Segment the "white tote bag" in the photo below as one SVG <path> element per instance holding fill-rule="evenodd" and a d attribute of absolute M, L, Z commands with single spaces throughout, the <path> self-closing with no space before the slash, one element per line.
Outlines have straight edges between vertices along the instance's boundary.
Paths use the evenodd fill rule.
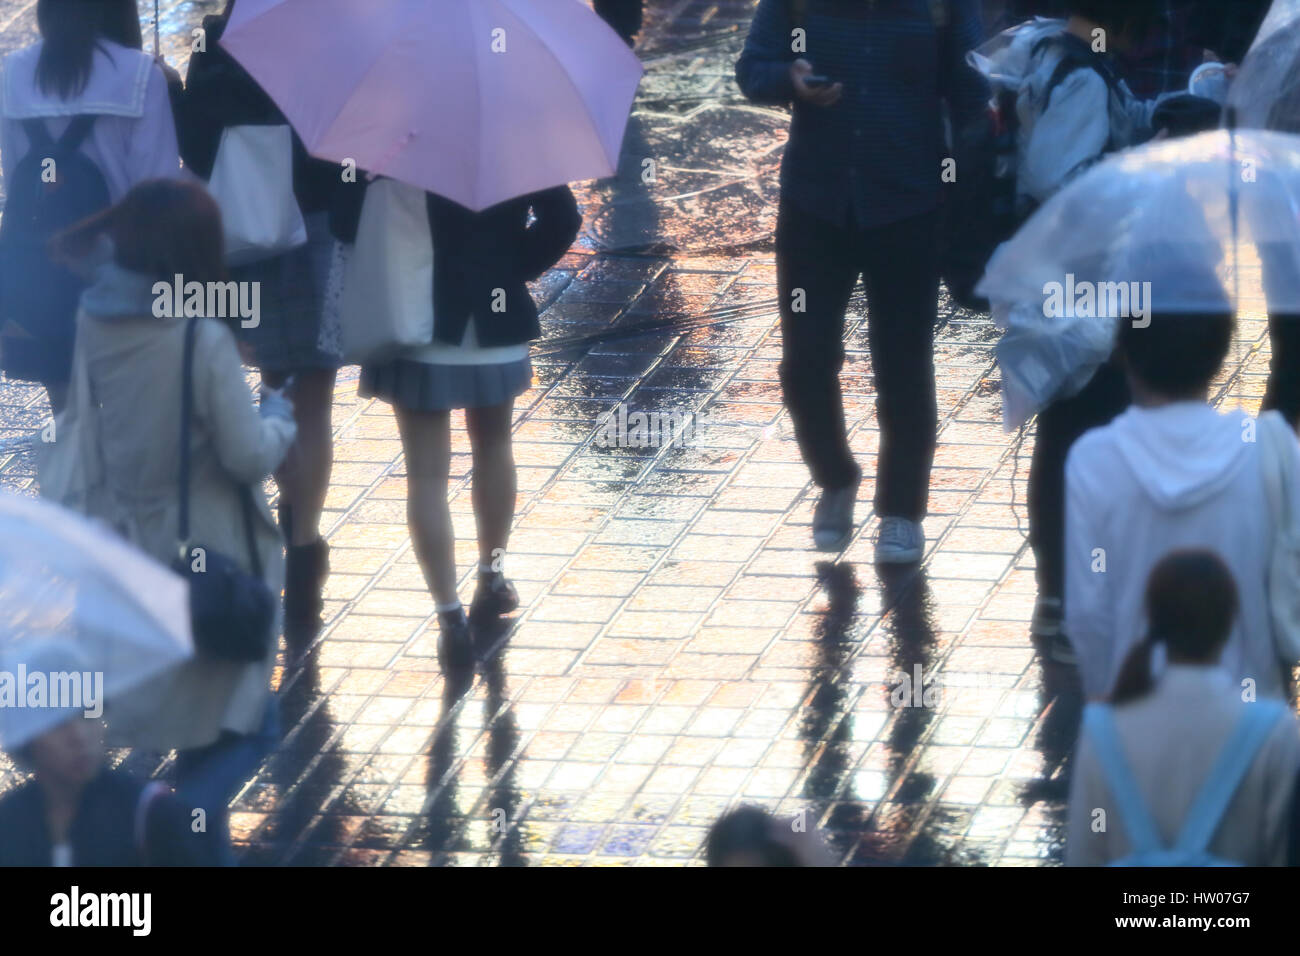
<path fill-rule="evenodd" d="M 1300 660 L 1300 503 L 1292 497 L 1300 479 L 1295 462 L 1297 434 L 1276 410 L 1260 414 L 1256 424 L 1256 438 L 1274 531 L 1274 537 L 1268 582 L 1268 597 L 1277 655 L 1287 672 Z"/>
<path fill-rule="evenodd" d="M 345 363 L 378 362 L 408 347 L 432 344 L 433 339 L 434 303 L 433 299 L 434 253 L 425 192 L 417 188 L 383 177 L 369 184 L 360 217 L 355 245 L 347 261 L 341 307 L 340 345 Z"/>
<path fill-rule="evenodd" d="M 282 254 L 307 243 L 306 226 L 293 191 L 293 151 L 291 129 L 286 125 L 268 126 L 245 125 L 229 127 L 223 131 L 208 189 L 222 211 L 227 263 L 235 267 Z"/>

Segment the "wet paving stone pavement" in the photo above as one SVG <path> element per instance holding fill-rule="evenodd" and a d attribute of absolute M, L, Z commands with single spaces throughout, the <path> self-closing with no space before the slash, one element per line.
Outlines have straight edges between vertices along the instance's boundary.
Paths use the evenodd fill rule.
<path fill-rule="evenodd" d="M 861 302 L 850 315 L 844 384 L 853 443 L 867 476 L 859 494 L 859 531 L 837 561 L 810 549 L 813 492 L 781 407 L 771 234 L 784 114 L 744 103 L 730 78 L 753 0 L 650 0 L 640 50 L 648 68 L 618 178 L 578 189 L 587 223 L 579 243 L 534 289 L 546 306 L 533 386 L 518 402 L 515 433 L 521 497 L 507 568 L 524 598 L 506 646 L 458 703 L 447 703 L 435 656 L 436 620 L 406 533 L 404 464 L 389 406 L 356 398 L 356 369 L 341 373 L 335 408 L 337 461 L 324 524 L 333 552 L 326 627 L 303 666 L 279 670 L 284 742 L 235 799 L 232 825 L 244 865 L 697 865 L 709 823 L 737 803 L 756 803 L 820 826 L 840 863 L 1049 865 L 1061 860 L 1067 756 L 1078 710 L 1069 675 L 1037 659 L 1027 636 L 1035 589 L 1023 507 L 1031 442 L 1002 432 L 992 324 L 942 303 L 937 347 L 941 432 L 925 530 L 930 544 L 922 567 L 879 572 L 871 563 L 871 477 L 878 437 Z M 49 416 L 34 388 L 0 383 L 0 484 L 34 494 L 34 466 L 24 442 Z M 1268 367 L 1265 321 L 1250 313 L 1216 393 L 1224 403 L 1258 407 Z M 651 447 L 606 447 L 601 438 L 620 404 L 629 412 L 698 415 L 685 440 Z M 472 531 L 468 443 L 457 419 L 452 508 L 462 536 Z M 213 4 L 167 3 L 171 45 Z M 7 45 L 31 16 L 25 2 L 0 3 Z M 167 758 L 138 752 L 120 757 L 143 772 L 167 776 Z M 466 599 L 477 553 L 467 536 L 457 543 Z M 17 776 L 0 756 L 0 790 Z"/>

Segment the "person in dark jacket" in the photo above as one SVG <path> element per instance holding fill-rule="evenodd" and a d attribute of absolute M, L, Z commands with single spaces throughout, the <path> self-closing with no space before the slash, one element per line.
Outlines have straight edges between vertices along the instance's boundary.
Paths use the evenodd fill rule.
<path fill-rule="evenodd" d="M 147 784 L 124 772 L 104 767 L 103 723 L 78 714 L 11 753 L 20 768 L 33 771 L 33 779 L 0 796 L 0 867 L 93 866 L 198 866 L 215 864 L 209 842 L 193 831 L 190 811 L 161 784 Z"/>
<path fill-rule="evenodd" d="M 414 203 L 422 194 L 433 242 L 433 341 L 382 363 L 363 366 L 359 394 L 392 403 L 396 414 L 406 462 L 410 535 L 439 616 L 438 656 L 451 688 L 464 688 L 475 664 L 475 639 L 494 637 L 493 623 L 519 606 L 518 594 L 503 573 L 503 561 L 514 515 L 517 482 L 511 437 L 514 400 L 533 383 L 528 344 L 540 334 L 538 311 L 526 285 L 555 264 L 571 246 L 582 223 L 576 200 L 565 186 L 510 200 L 477 213 L 434 194 L 407 190 Z M 477 586 L 468 616 L 458 595 L 454 532 L 447 495 L 451 453 L 450 412 L 463 408 L 472 451 L 472 498 L 479 553 Z M 345 243 L 366 241 L 356 230 L 369 184 L 361 177 L 355 187 L 342 189 L 334 218 L 337 237 Z"/>
<path fill-rule="evenodd" d="M 620 36 L 630 47 L 634 45 L 636 35 L 640 32 L 643 21 L 643 0 L 594 0 L 594 9 Z"/>
<path fill-rule="evenodd" d="M 1189 32 L 1193 42 L 1214 54 L 1222 62 L 1239 64 L 1251 46 L 1274 0 L 1192 0 L 1192 9 L 1189 19 Z"/>
<path fill-rule="evenodd" d="M 814 544 L 822 551 L 840 551 L 852 534 L 854 505 L 862 475 L 850 449 L 838 376 L 844 362 L 843 323 L 850 296 L 861 275 L 867 291 L 869 340 L 881 428 L 874 504 L 880 523 L 876 544 L 877 563 L 919 562 L 938 422 L 932 345 L 938 298 L 937 215 L 945 153 L 941 108 L 947 100 L 956 127 L 978 122 L 987 110 L 989 91 L 982 77 L 966 65 L 965 54 L 982 40 L 977 0 L 891 0 L 870 4 L 838 0 L 761 0 L 735 72 L 741 91 L 755 103 L 794 105 L 791 131 L 782 166 L 776 252 L 783 352 L 780 377 L 801 453 L 822 493 L 813 515 Z"/>
<path fill-rule="evenodd" d="M 335 378 L 342 358 L 321 344 L 320 329 L 334 247 L 328 213 L 333 191 L 342 181 L 341 166 L 311 158 L 294 134 L 294 192 L 307 227 L 308 244 L 277 257 L 230 269 L 234 281 L 260 283 L 262 316 L 257 327 L 235 329 L 269 388 L 289 387 L 299 438 L 277 475 L 280 521 L 288 543 L 284 600 L 286 640 L 296 649 L 307 645 L 321 629 L 322 589 L 328 574 L 328 547 L 319 529 L 333 463 L 331 419 Z M 212 173 L 223 131 L 237 125 L 285 125 L 288 121 L 251 76 L 218 43 L 235 5 L 231 0 L 223 14 L 204 18 L 205 51 L 193 54 L 178 129 L 182 157 L 189 168 L 206 180 Z"/>

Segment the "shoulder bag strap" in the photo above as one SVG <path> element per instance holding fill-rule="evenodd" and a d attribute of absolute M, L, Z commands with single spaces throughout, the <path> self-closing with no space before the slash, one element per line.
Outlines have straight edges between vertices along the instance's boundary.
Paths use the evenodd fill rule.
<path fill-rule="evenodd" d="M 1275 411 L 1265 411 L 1256 419 L 1256 439 L 1260 456 L 1260 468 L 1274 527 L 1291 529 L 1292 517 L 1287 487 L 1287 449 L 1283 440 L 1284 436 L 1295 434 L 1282 416 Z"/>
<path fill-rule="evenodd" d="M 182 368 L 180 435 L 180 447 L 178 547 L 181 560 L 189 562 L 189 512 L 191 453 L 191 425 L 193 410 L 193 366 L 197 319 L 189 319 L 186 324 Z"/>
<path fill-rule="evenodd" d="M 1276 536 L 1283 536 L 1283 541 L 1289 541 L 1295 534 L 1295 505 L 1291 492 L 1295 479 L 1291 445 L 1295 440 L 1295 432 L 1285 418 L 1274 409 L 1261 413 L 1256 420 L 1256 441 L 1261 475 L 1274 536 L 1273 555 L 1279 546 Z M 1288 696 L 1293 692 L 1293 653 L 1284 650 L 1276 621 L 1270 614 L 1270 625 L 1273 637 L 1274 653 L 1281 671 L 1283 687 L 1287 688 Z M 1273 597 L 1273 561 L 1270 561 L 1268 595 L 1271 609 Z"/>
<path fill-rule="evenodd" d="M 180 446 L 179 513 L 179 551 L 182 561 L 189 561 L 189 521 L 191 450 L 190 436 L 193 413 L 193 368 L 198 319 L 189 319 L 186 325 L 182 379 L 182 402 Z M 241 484 L 238 489 L 250 565 L 253 573 L 259 577 L 263 577 L 263 565 L 257 548 L 253 520 L 254 507 L 250 487 Z"/>

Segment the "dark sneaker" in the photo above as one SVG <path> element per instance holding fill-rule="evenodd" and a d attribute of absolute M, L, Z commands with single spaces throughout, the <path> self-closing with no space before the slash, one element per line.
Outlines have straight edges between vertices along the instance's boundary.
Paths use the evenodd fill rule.
<path fill-rule="evenodd" d="M 925 545 L 924 533 L 920 522 L 894 516 L 881 517 L 875 545 L 875 564 L 910 564 L 919 562 L 923 557 Z"/>
<path fill-rule="evenodd" d="M 480 574 L 469 612 L 471 623 L 483 623 L 512 612 L 520 606 L 519 596 L 513 584 L 500 572 L 492 574 Z"/>
<path fill-rule="evenodd" d="M 814 510 L 813 519 L 813 538 L 816 549 L 823 552 L 839 552 L 846 546 L 854 529 L 854 510 L 861 477 L 844 488 L 824 490 Z"/>

